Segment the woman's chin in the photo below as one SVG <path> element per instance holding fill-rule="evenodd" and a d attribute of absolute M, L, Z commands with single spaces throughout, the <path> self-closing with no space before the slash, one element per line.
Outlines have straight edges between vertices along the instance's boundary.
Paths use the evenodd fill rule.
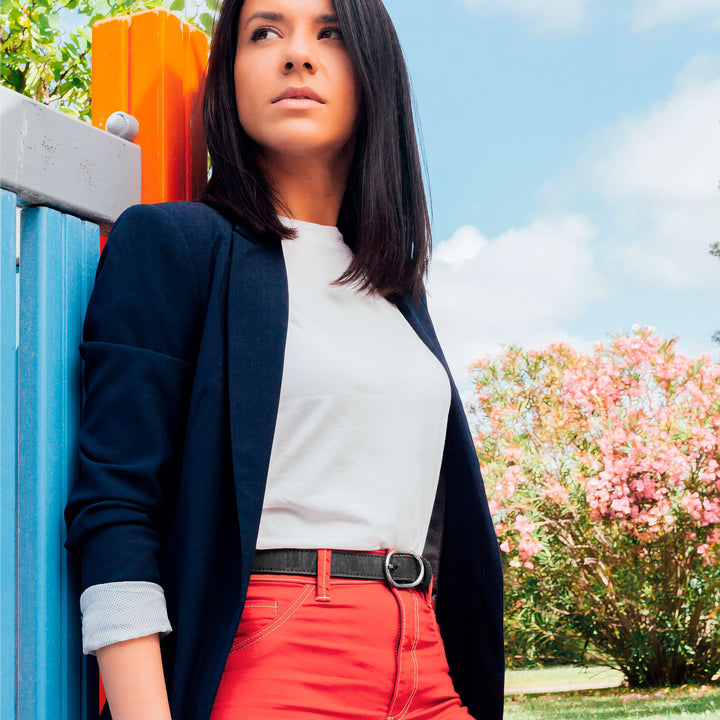
<path fill-rule="evenodd" d="M 325 139 L 302 133 L 293 133 L 283 137 L 282 142 L 270 144 L 259 144 L 261 154 L 276 161 L 291 160 L 302 160 L 313 163 L 322 162 L 334 162 L 344 158 L 352 142 L 348 140 L 342 143 L 335 141 L 329 142 Z"/>

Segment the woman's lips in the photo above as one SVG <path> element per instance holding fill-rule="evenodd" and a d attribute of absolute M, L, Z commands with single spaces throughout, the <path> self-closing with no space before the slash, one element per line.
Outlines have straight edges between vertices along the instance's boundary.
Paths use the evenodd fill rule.
<path fill-rule="evenodd" d="M 307 87 L 290 87 L 284 91 L 271 102 L 274 104 L 281 104 L 292 107 L 310 107 L 319 104 L 324 104 L 325 101 L 311 88 Z"/>

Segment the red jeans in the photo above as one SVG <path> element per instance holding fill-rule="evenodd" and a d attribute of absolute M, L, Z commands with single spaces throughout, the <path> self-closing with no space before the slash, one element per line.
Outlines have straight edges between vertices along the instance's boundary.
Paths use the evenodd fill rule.
<path fill-rule="evenodd" d="M 322 717 L 340 720 L 468 720 L 470 716 L 455 692 L 449 675 L 443 645 L 428 594 L 414 589 L 399 590 L 382 581 L 330 579 L 326 551 L 319 551 L 318 577 L 254 574 L 251 578 L 245 607 L 223 674 L 210 720 L 303 720 Z"/>

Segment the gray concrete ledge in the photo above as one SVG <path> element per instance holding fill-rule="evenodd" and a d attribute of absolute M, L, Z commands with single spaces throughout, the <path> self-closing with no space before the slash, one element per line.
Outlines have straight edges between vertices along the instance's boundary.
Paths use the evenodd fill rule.
<path fill-rule="evenodd" d="M 140 147 L 6 88 L 0 86 L 0 186 L 16 193 L 20 201 L 27 204 L 49 206 L 97 223 L 106 232 L 125 208 L 140 202 L 141 192 Z"/>

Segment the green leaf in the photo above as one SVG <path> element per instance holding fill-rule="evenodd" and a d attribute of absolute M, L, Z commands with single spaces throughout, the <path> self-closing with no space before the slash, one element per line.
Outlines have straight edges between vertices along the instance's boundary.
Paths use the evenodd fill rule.
<path fill-rule="evenodd" d="M 78 116 L 78 111 L 64 104 L 60 104 L 57 109 L 58 109 L 65 114 L 77 118 Z"/>
<path fill-rule="evenodd" d="M 93 17 L 100 16 L 105 17 L 111 15 L 111 7 L 106 0 L 93 0 L 91 3 L 91 14 Z"/>
<path fill-rule="evenodd" d="M 208 35 L 212 34 L 214 22 L 212 15 L 208 13 L 201 13 L 198 19 L 200 24 L 202 28 Z"/>
<path fill-rule="evenodd" d="M 170 11 L 184 11 L 186 5 L 185 0 L 174 0 L 170 6 Z"/>

